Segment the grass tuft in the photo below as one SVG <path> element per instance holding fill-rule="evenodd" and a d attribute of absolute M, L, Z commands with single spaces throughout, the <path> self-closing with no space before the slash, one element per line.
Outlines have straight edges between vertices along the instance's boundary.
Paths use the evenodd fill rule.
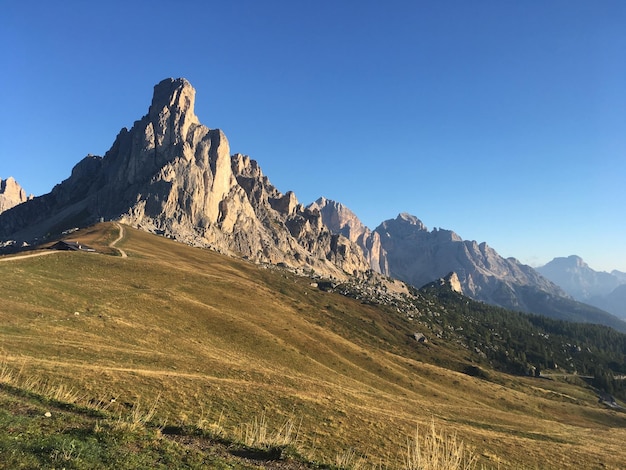
<path fill-rule="evenodd" d="M 419 427 L 416 428 L 415 434 L 415 438 L 409 438 L 407 442 L 407 450 L 403 467 L 407 470 L 471 470 L 476 467 L 477 457 L 471 450 L 466 447 L 462 441 L 458 440 L 455 434 L 447 435 L 437 431 L 433 420 L 428 431 L 424 436 L 420 436 Z"/>
<path fill-rule="evenodd" d="M 249 447 L 259 448 L 284 447 L 295 445 L 297 440 L 300 425 L 296 425 L 293 418 L 288 418 L 276 431 L 271 431 L 264 411 L 259 417 L 255 416 L 251 422 L 246 423 L 238 429 L 238 434 L 239 440 L 245 445 Z"/>
<path fill-rule="evenodd" d="M 221 438 L 226 436 L 226 432 L 223 426 L 224 413 L 222 411 L 216 421 L 211 421 L 205 417 L 204 408 L 201 414 L 196 423 L 196 428 L 214 438 Z"/>
<path fill-rule="evenodd" d="M 146 409 L 144 409 L 139 401 L 134 403 L 129 413 L 120 414 L 116 423 L 116 428 L 120 430 L 126 429 L 132 431 L 134 431 L 146 427 L 153 419 L 156 413 L 158 402 L 160 398 L 160 393 L 151 406 Z"/>
<path fill-rule="evenodd" d="M 16 372 L 4 360 L 0 365 L 0 384 L 9 386 L 31 393 L 38 395 L 47 399 L 62 403 L 74 405 L 84 401 L 85 397 L 72 387 L 62 384 L 52 383 L 46 380 L 36 376 L 25 376 L 22 369 Z"/>
<path fill-rule="evenodd" d="M 350 448 L 343 451 L 335 455 L 335 462 L 336 467 L 340 469 L 361 470 L 365 469 L 367 465 L 367 461 L 366 457 L 358 454 L 354 449 Z"/>

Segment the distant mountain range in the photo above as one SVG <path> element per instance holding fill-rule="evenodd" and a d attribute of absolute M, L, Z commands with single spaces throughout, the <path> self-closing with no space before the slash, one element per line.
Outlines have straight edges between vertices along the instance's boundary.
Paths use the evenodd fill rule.
<path fill-rule="evenodd" d="M 452 271 L 456 273 L 460 281 L 464 294 L 479 300 L 513 309 L 527 310 L 522 297 L 516 290 L 522 286 L 530 286 L 554 296 L 566 296 L 565 292 L 531 268 L 512 258 L 504 259 L 485 243 L 478 244 L 474 241 L 464 241 L 454 231 L 438 229 L 431 231 L 415 216 L 405 213 L 399 214 L 396 218 L 383 221 L 373 232 L 364 226 L 350 210 L 339 203 L 321 198 L 309 207 L 319 209 L 324 222 L 333 232 L 342 234 L 360 246 L 373 269 L 418 287 L 445 276 Z"/>
<path fill-rule="evenodd" d="M 192 245 L 212 248 L 218 251 L 264 263 L 282 264 L 305 273 L 312 270 L 329 277 L 344 278 L 364 275 L 372 271 L 396 278 L 418 287 L 455 272 L 464 294 L 478 300 L 516 310 L 528 311 L 563 319 L 601 323 L 626 331 L 626 324 L 603 311 L 573 301 L 562 289 L 535 270 L 512 258 L 504 259 L 485 243 L 464 240 L 450 230 L 429 230 L 414 216 L 405 213 L 383 222 L 373 231 L 364 226 L 354 214 L 340 203 L 321 198 L 307 207 L 299 203 L 293 192 L 282 194 L 273 186 L 255 161 L 242 154 L 230 155 L 228 142 L 223 132 L 203 126 L 194 114 L 195 89 L 184 79 L 166 79 L 155 86 L 152 102 L 147 114 L 137 121 L 130 130 L 123 128 L 104 157 L 88 155 L 73 168 L 71 176 L 45 195 L 17 204 L 0 214 L 0 239 L 35 242 L 59 235 L 65 230 L 91 224 L 99 220 L 115 220 Z"/>
<path fill-rule="evenodd" d="M 361 247 L 372 268 L 386 275 L 419 287 L 453 272 L 457 275 L 463 294 L 475 299 L 512 310 L 538 313 L 558 319 L 606 324 L 624 332 L 624 322 L 600 308 L 573 300 L 564 290 L 529 266 L 523 264 L 513 258 L 505 259 L 485 243 L 463 240 L 454 231 L 438 229 L 429 231 L 423 223 L 414 216 L 404 213 L 383 222 L 373 232 L 364 226 L 353 212 L 338 202 L 320 198 L 308 207 L 321 211 L 323 222 L 335 233 L 340 233 Z"/>
<path fill-rule="evenodd" d="M 555 258 L 544 266 L 536 268 L 538 272 L 561 287 L 576 300 L 595 306 L 626 320 L 626 273 L 614 270 L 610 273 L 596 271 L 589 267 L 579 256 L 571 255 L 572 256 Z"/>

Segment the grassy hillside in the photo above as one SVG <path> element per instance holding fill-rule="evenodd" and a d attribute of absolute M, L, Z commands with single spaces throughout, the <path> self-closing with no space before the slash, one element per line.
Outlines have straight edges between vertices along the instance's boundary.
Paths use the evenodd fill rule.
<path fill-rule="evenodd" d="M 346 456 L 366 456 L 368 465 L 402 466 L 408 437 L 414 436 L 416 425 L 426 429 L 431 423 L 473 448 L 481 464 L 495 468 L 620 468 L 625 463 L 626 414 L 600 406 L 596 394 L 583 383 L 510 376 L 490 370 L 488 380 L 455 371 L 470 363 L 467 350 L 445 339 L 419 343 L 411 337 L 417 324 L 400 314 L 311 286 L 311 280 L 198 249 L 128 228 L 118 245 L 129 256 L 124 258 L 108 244 L 119 236 L 115 224 L 102 224 L 68 237 L 96 247 L 101 254 L 71 252 L 0 262 L 0 354 L 10 375 L 33 378 L 55 390 L 63 384 L 77 393 L 76 404 L 108 403 L 106 412 L 122 416 L 139 407 L 156 407 L 150 422 L 178 429 L 193 426 L 216 430 L 234 440 L 244 440 L 245 430 L 263 418 L 270 429 L 277 429 L 286 422 L 297 423 L 296 447 L 305 460 L 332 463 Z"/>

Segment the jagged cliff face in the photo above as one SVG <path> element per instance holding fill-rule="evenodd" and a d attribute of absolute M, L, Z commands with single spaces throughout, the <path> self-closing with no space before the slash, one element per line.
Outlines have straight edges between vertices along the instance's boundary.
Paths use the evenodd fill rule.
<path fill-rule="evenodd" d="M 397 218 L 383 222 L 375 231 L 379 235 L 389 269 L 387 274 L 419 287 L 439 278 L 443 278 L 451 272 L 456 273 L 463 293 L 478 300 L 512 309 L 529 310 L 524 297 L 541 292 L 559 296 L 566 295 L 561 289 L 540 275 L 530 267 L 522 264 L 513 258 L 505 259 L 485 243 L 464 240 L 452 231 L 439 229 L 429 231 L 420 220 L 409 214 L 400 214 Z"/>
<path fill-rule="evenodd" d="M 26 191 L 19 185 L 13 177 L 9 177 L 5 180 L 0 178 L 0 213 L 8 210 L 22 203 L 27 201 Z"/>
<path fill-rule="evenodd" d="M 185 79 L 167 79 L 155 86 L 153 98 L 148 113 L 128 130 L 123 128 L 104 157 L 89 155 L 75 166 L 70 177 L 44 196 L 37 198 L 0 218 L 0 237 L 26 240 L 104 219 L 121 221 L 145 230 L 166 235 L 186 243 L 203 246 L 265 262 L 284 263 L 295 267 L 312 268 L 324 274 L 339 276 L 365 271 L 368 267 L 359 248 L 341 235 L 332 234 L 324 225 L 319 211 L 302 207 L 292 192 L 283 195 L 273 187 L 254 161 L 243 155 L 230 156 L 228 140 L 222 131 L 203 126 L 194 113 L 195 90 Z"/>
<path fill-rule="evenodd" d="M 321 197 L 310 205 L 309 208 L 319 210 L 322 216 L 323 223 L 334 233 L 342 235 L 360 247 L 371 269 L 376 272 L 388 275 L 389 271 L 386 256 L 381 244 L 379 234 L 372 231 L 362 223 L 352 211 L 340 203 Z"/>

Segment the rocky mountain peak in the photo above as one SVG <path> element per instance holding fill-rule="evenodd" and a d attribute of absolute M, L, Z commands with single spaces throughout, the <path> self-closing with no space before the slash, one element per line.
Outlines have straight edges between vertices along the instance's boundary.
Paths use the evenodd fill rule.
<path fill-rule="evenodd" d="M 558 267 L 560 269 L 572 269 L 589 268 L 586 262 L 580 257 L 576 255 L 570 255 L 566 257 L 557 257 L 545 265 L 546 266 Z"/>
<path fill-rule="evenodd" d="M 584 268 L 588 267 L 588 264 L 580 257 L 576 255 L 570 255 L 567 259 L 570 263 L 572 265 L 577 267 Z"/>
<path fill-rule="evenodd" d="M 311 209 L 315 209 L 319 210 L 323 217 L 324 224 L 334 233 L 340 233 L 355 243 L 361 235 L 369 230 L 358 218 L 353 212 L 342 204 L 324 197 L 321 197 L 307 207 Z"/>
<path fill-rule="evenodd" d="M 189 82 L 183 78 L 169 78 L 163 80 L 154 87 L 152 102 L 149 109 L 149 115 L 152 120 L 165 109 L 169 109 L 180 113 L 195 117 L 194 111 L 195 99 L 195 90 Z"/>
<path fill-rule="evenodd" d="M 1 213 L 17 205 L 27 201 L 26 191 L 21 187 L 14 178 L 11 176 L 4 180 L 0 178 L 0 213 Z"/>
<path fill-rule="evenodd" d="M 599 272 L 594 270 L 580 257 L 576 255 L 571 255 L 567 257 L 559 257 L 555 258 L 544 266 L 537 268 L 537 271 L 561 287 L 576 299 L 587 302 L 595 296 L 602 296 L 608 294 L 622 282 L 618 276 L 604 272 Z"/>
<path fill-rule="evenodd" d="M 68 228 L 93 223 L 100 219 L 116 220 L 150 232 L 162 234 L 188 244 L 213 248 L 221 252 L 244 257 L 259 262 L 281 264 L 308 271 L 312 268 L 320 274 L 341 277 L 369 270 L 360 248 L 341 235 L 332 234 L 323 224 L 319 210 L 304 209 L 293 192 L 281 193 L 269 181 L 255 161 L 240 153 L 231 157 L 227 138 L 221 130 L 208 128 L 200 123 L 194 113 L 195 91 L 187 80 L 168 78 L 156 84 L 149 111 L 129 129 L 122 129 L 104 157 L 89 155 L 75 166 L 70 177 L 56 186 L 50 194 L 43 196 L 0 222 L 0 236 L 20 240 L 28 240 Z"/>
<path fill-rule="evenodd" d="M 378 233 L 372 231 L 362 223 L 359 219 L 352 211 L 342 204 L 324 197 L 320 197 L 313 203 L 308 206 L 309 209 L 319 211 L 322 217 L 323 224 L 328 227 L 331 232 L 342 235 L 361 248 L 362 252 L 369 264 L 372 270 L 379 273 L 386 273 L 388 269 L 384 255 L 381 250 L 380 238 Z"/>
<path fill-rule="evenodd" d="M 422 223 L 420 219 L 413 215 L 405 212 L 401 213 L 397 216 L 396 221 L 401 222 L 405 222 L 411 225 L 413 225 L 417 227 L 422 230 L 428 230 L 426 226 Z"/>
<path fill-rule="evenodd" d="M 401 213 L 394 219 L 389 219 L 382 222 L 374 231 L 377 232 L 382 236 L 384 234 L 388 237 L 394 235 L 398 237 L 403 237 L 408 235 L 415 236 L 417 232 L 421 232 L 424 235 L 429 233 L 427 228 L 416 216 L 406 213 Z"/>

